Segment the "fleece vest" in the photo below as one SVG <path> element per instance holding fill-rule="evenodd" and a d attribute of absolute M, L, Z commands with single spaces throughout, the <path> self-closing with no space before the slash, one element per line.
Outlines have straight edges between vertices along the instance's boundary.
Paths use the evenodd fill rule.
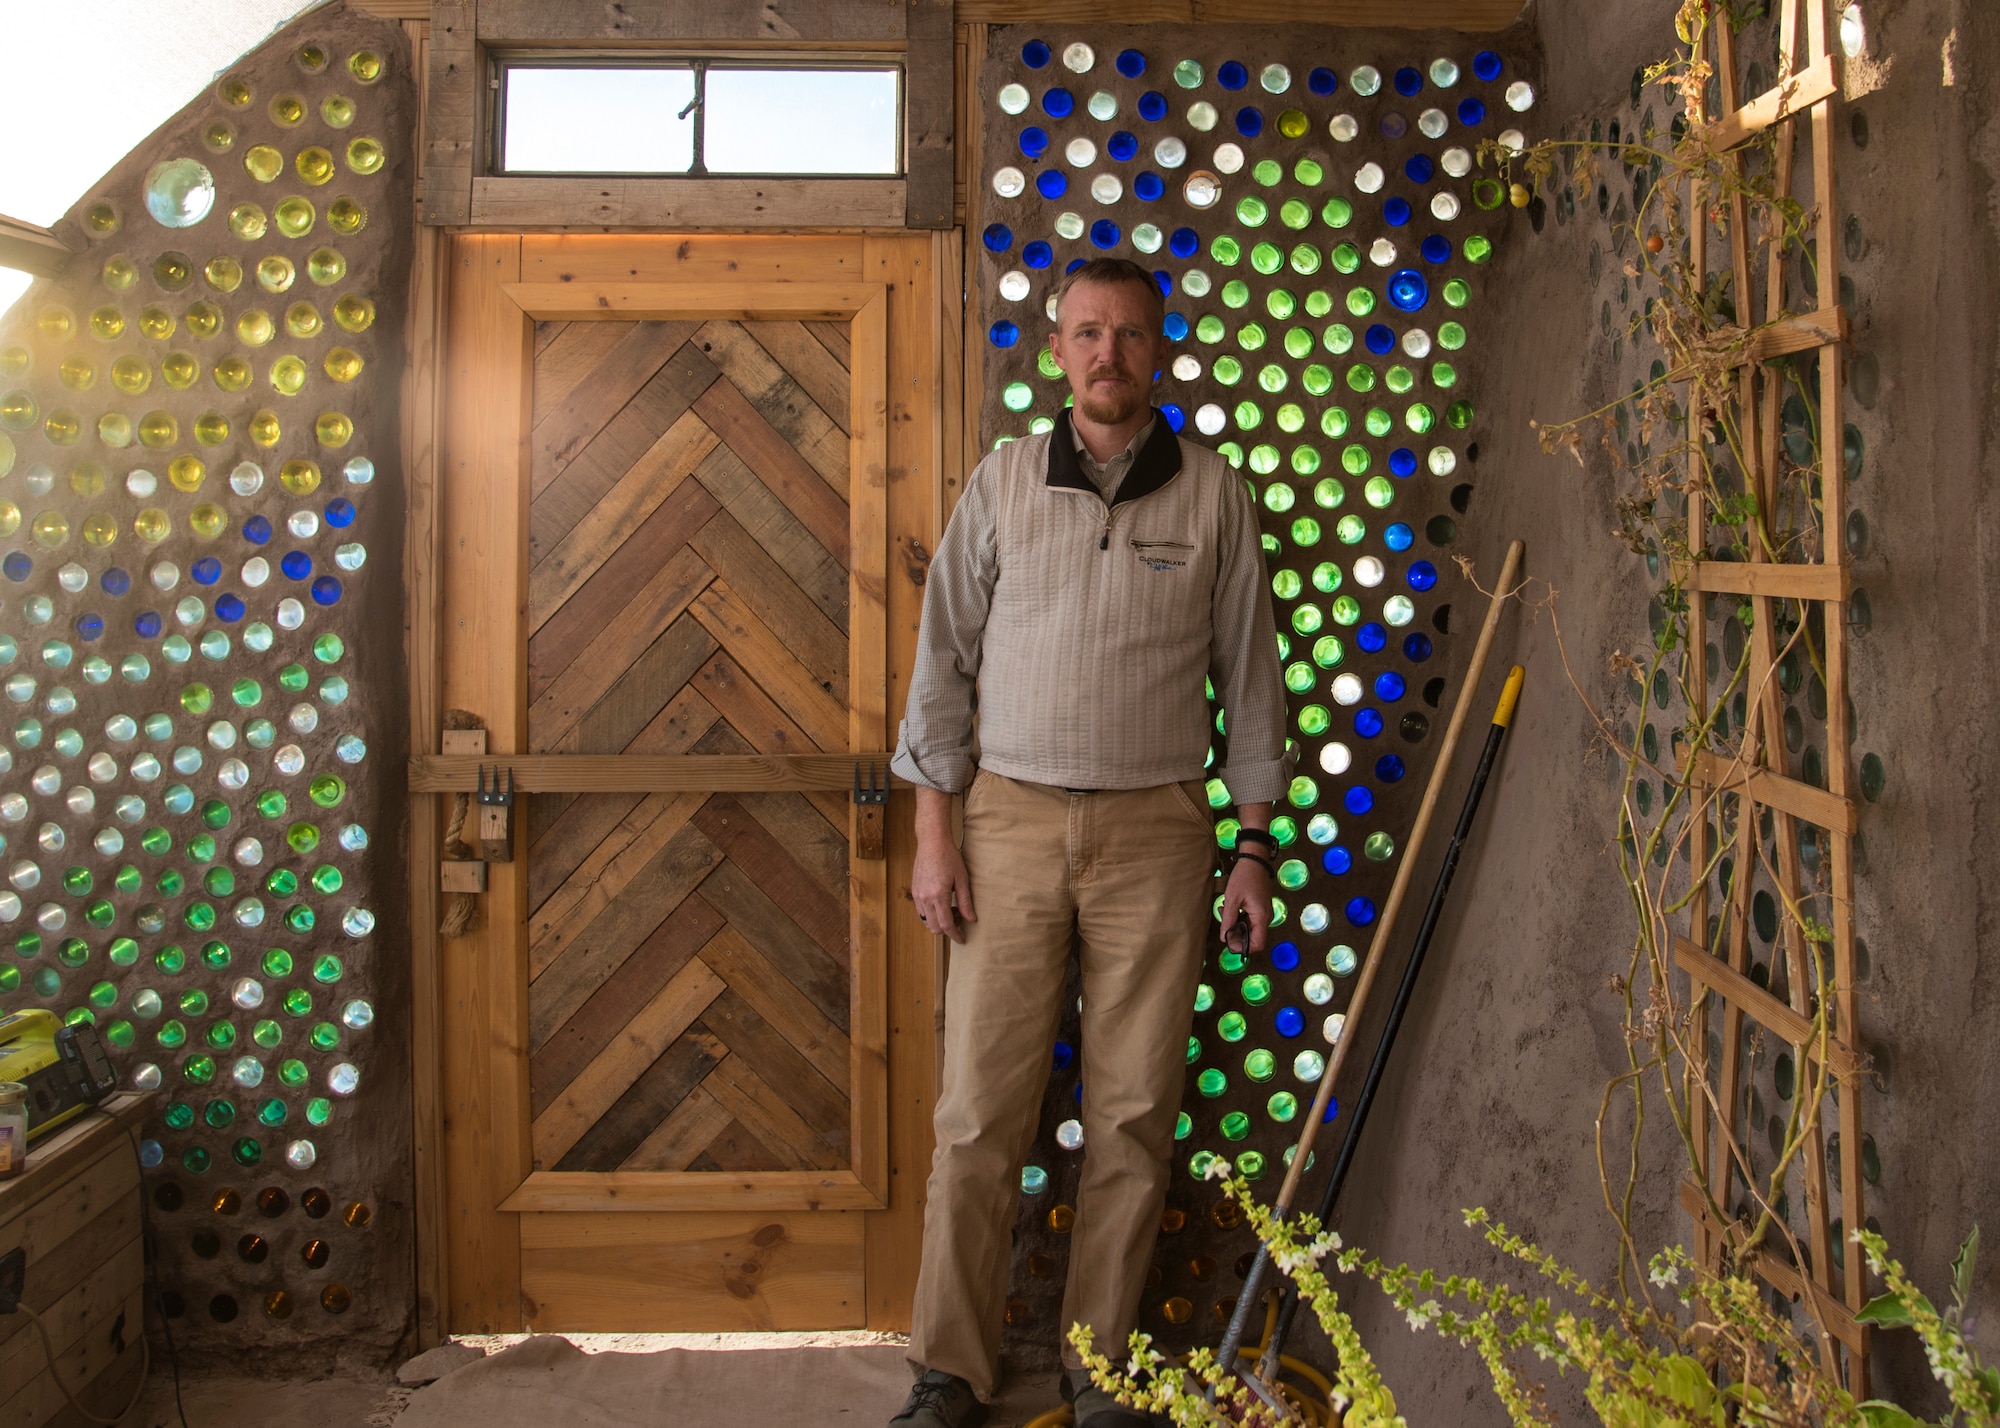
<path fill-rule="evenodd" d="M 1210 668 L 1219 534 L 1225 500 L 1241 499 L 1234 474 L 1219 454 L 1182 442 L 1161 419 L 1108 504 L 1080 469 L 1067 411 L 1051 433 L 1010 443 L 993 464 L 997 568 L 979 678 L 980 764 L 1007 777 L 1071 788 L 1140 788 L 1202 776 L 1209 745 L 1206 679 Z"/>

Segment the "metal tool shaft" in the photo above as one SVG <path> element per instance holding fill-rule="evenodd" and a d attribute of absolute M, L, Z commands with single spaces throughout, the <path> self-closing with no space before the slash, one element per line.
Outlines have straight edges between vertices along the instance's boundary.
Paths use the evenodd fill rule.
<path fill-rule="evenodd" d="M 1353 1108 L 1336 1161 L 1316 1209 L 1321 1226 L 1329 1224 L 1337 1199 L 1347 1176 L 1409 1004 L 1494 763 L 1511 718 L 1523 676 L 1521 667 L 1511 669 L 1452 837 L 1444 855 L 1426 910 L 1360 1093 Z M 1299 1297 L 1295 1285 L 1287 1289 L 1257 1374 L 1268 1381 L 1276 1371 L 1282 1346 L 1298 1311 Z"/>

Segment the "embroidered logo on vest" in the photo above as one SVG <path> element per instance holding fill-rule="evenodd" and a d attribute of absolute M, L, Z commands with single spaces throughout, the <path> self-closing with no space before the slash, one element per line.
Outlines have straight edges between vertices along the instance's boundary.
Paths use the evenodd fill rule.
<path fill-rule="evenodd" d="M 1142 541 L 1134 539 L 1129 542 L 1140 564 L 1157 573 L 1187 568 L 1195 547 L 1190 543 L 1167 541 Z"/>

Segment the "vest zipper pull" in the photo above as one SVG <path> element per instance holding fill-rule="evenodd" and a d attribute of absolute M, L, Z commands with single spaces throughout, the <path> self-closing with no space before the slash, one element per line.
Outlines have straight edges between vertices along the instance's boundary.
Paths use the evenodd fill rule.
<path fill-rule="evenodd" d="M 1110 526 L 1108 522 L 1100 539 L 1100 551 L 1108 550 L 1108 539 L 1110 532 Z"/>

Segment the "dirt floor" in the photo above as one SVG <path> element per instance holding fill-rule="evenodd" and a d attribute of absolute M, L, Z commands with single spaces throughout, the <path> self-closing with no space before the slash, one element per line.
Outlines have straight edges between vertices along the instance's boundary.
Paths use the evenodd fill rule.
<path fill-rule="evenodd" d="M 881 1425 L 898 1410 L 910 1378 L 897 1335 L 835 1334 L 487 1336 L 458 1340 L 460 1363 L 434 1382 L 410 1387 L 389 1376 L 335 1375 L 300 1382 L 231 1375 L 183 1374 L 180 1399 L 189 1428 L 307 1421 L 319 1428 L 483 1428 L 557 1424 L 570 1428 L 738 1428 L 742 1424 Z M 1019 1428 L 1060 1401 L 1053 1374 L 1009 1381 L 989 1420 L 990 1428 Z M 180 1428 L 171 1374 L 162 1365 L 153 1373 L 146 1395 L 119 1428 Z"/>

